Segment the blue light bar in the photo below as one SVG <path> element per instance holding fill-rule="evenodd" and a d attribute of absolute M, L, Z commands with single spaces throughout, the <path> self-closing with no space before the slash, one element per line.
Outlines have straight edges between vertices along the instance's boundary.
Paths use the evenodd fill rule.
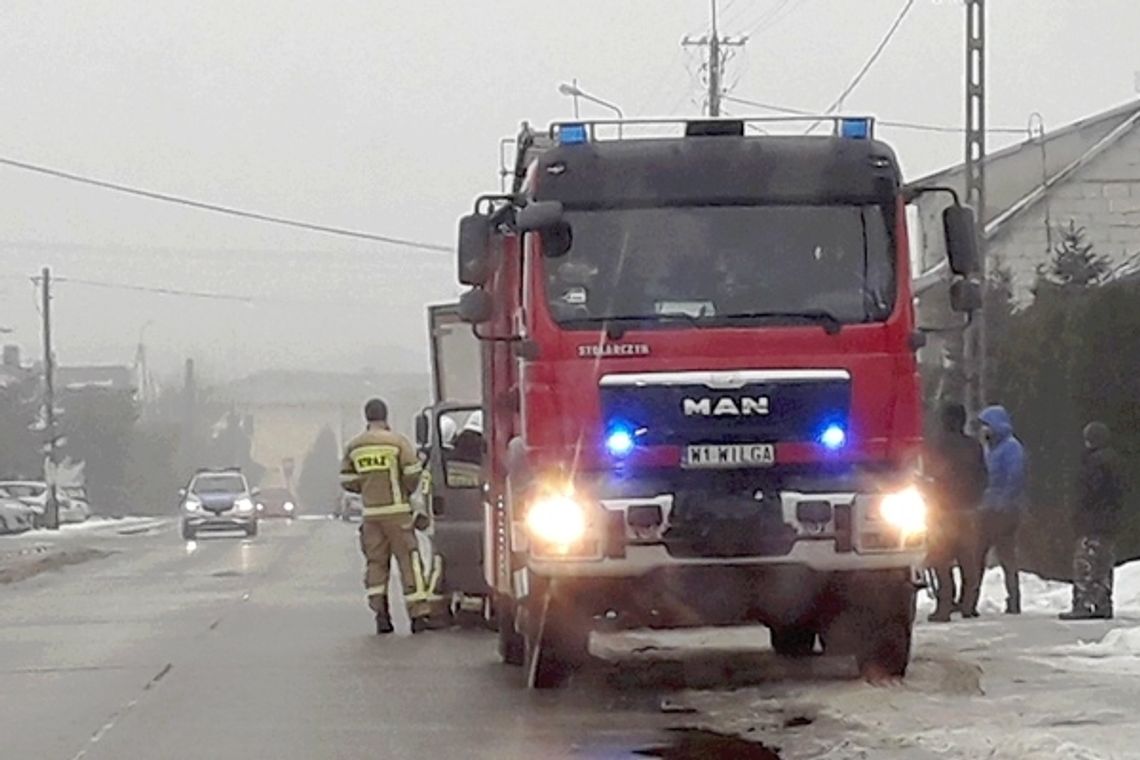
<path fill-rule="evenodd" d="M 871 119 L 867 118 L 845 118 L 840 121 L 840 136 L 844 138 L 865 140 L 871 138 Z"/>
<path fill-rule="evenodd" d="M 587 143 L 589 139 L 587 127 L 585 124 L 564 124 L 559 127 L 558 132 L 558 140 L 560 145 L 570 145 Z"/>
<path fill-rule="evenodd" d="M 819 442 L 826 448 L 834 451 L 840 449 L 845 445 L 847 437 L 846 432 L 841 425 L 832 423 L 823 430 L 819 436 Z"/>

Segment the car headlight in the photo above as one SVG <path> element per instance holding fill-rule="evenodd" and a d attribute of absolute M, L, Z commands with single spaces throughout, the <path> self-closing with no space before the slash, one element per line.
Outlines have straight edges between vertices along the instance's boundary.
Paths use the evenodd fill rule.
<path fill-rule="evenodd" d="M 528 530 L 533 537 L 543 542 L 560 547 L 569 547 L 580 541 L 586 533 L 586 518 L 585 509 L 573 496 L 564 494 L 558 495 L 547 494 L 539 497 L 530 505 L 525 519 Z"/>
<path fill-rule="evenodd" d="M 202 507 L 201 501 L 196 498 L 191 497 L 186 499 L 183 505 L 186 512 L 198 512 Z"/>
<path fill-rule="evenodd" d="M 238 512 L 252 512 L 254 509 L 254 504 L 249 498 L 240 498 L 233 503 Z"/>
<path fill-rule="evenodd" d="M 911 486 L 903 490 L 883 496 L 879 503 L 878 514 L 881 519 L 899 530 L 905 535 L 911 535 L 923 533 L 926 529 L 926 516 L 927 510 L 925 502 L 917 487 Z"/>
<path fill-rule="evenodd" d="M 295 510 L 295 506 L 292 502 L 286 501 L 283 506 L 283 507 L 286 512 L 291 512 Z"/>

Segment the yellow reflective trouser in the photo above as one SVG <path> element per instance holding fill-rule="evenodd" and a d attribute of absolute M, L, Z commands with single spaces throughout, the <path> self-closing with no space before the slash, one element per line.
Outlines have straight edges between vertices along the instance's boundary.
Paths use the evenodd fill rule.
<path fill-rule="evenodd" d="M 382 612 L 386 610 L 391 561 L 394 557 L 398 566 L 409 616 L 413 618 L 426 617 L 431 611 L 431 603 L 439 597 L 436 592 L 442 571 L 442 561 L 436 556 L 430 576 L 426 580 L 411 523 L 412 516 L 406 513 L 398 517 L 363 519 L 360 529 L 361 547 L 366 559 L 365 588 L 373 612 Z"/>

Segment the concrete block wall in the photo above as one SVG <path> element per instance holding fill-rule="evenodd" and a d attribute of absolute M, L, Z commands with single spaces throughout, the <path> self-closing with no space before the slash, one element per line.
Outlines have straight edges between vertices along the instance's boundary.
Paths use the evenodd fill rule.
<path fill-rule="evenodd" d="M 1045 219 L 1047 210 L 1053 227 L 1052 241 L 1055 246 L 1061 238 L 1057 228 L 1067 227 L 1070 221 L 1085 229 L 1086 241 L 1093 244 L 1095 251 L 1117 264 L 1140 252 L 1140 125 L 1049 193 L 1048 202 L 1041 202 L 1004 226 L 990 242 L 990 253 L 994 260 L 1003 262 L 1013 273 L 1016 299 L 1023 303 L 1030 299 L 1038 265 L 1046 263 L 1049 259 Z"/>

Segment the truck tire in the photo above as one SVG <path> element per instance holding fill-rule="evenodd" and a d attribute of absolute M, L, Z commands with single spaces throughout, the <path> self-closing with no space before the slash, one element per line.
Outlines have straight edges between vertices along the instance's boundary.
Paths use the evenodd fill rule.
<path fill-rule="evenodd" d="M 588 657 L 588 622 L 578 612 L 574 606 L 556 598 L 552 598 L 546 603 L 544 595 L 532 595 L 527 601 L 524 671 L 530 688 L 539 689 L 555 689 L 564 687 L 585 662 Z M 547 604 L 544 616 L 542 607 Z"/>
<path fill-rule="evenodd" d="M 258 536 L 258 527 L 257 523 L 254 523 L 246 529 L 246 536 L 250 538 Z"/>
<path fill-rule="evenodd" d="M 503 595 L 497 595 L 494 603 L 495 615 L 498 633 L 498 649 L 500 657 L 505 664 L 515 666 L 520 666 L 524 664 L 525 656 L 525 638 L 515 630 L 515 614 L 513 601 Z"/>
<path fill-rule="evenodd" d="M 182 539 L 187 541 L 194 540 L 196 536 L 195 530 L 190 526 L 184 523 L 181 527 L 181 533 Z"/>
<path fill-rule="evenodd" d="M 778 655 L 786 657 L 805 657 L 813 654 L 817 632 L 814 628 L 801 626 L 772 626 L 770 629 L 771 647 Z"/>
<path fill-rule="evenodd" d="M 882 571 L 868 574 L 867 582 L 844 583 L 836 590 L 832 616 L 820 633 L 825 654 L 854 656 L 863 676 L 902 678 L 905 674 L 910 660 L 916 592 L 907 572 Z"/>

